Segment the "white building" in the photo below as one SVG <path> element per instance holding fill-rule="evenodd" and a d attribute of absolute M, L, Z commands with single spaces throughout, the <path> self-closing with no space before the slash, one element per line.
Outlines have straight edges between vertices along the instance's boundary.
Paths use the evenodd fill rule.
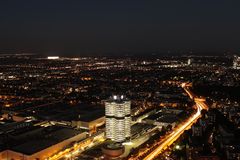
<path fill-rule="evenodd" d="M 234 56 L 233 63 L 233 69 L 240 69 L 240 57 L 238 56 Z"/>
<path fill-rule="evenodd" d="M 119 142 L 123 142 L 130 139 L 131 133 L 131 104 L 129 100 L 128 100 L 123 96 L 116 95 L 111 97 L 110 98 L 109 100 L 105 102 L 105 106 L 106 126 L 106 138 L 113 140 L 111 141 Z"/>
<path fill-rule="evenodd" d="M 192 65 L 193 59 L 191 58 L 189 58 L 187 63 L 188 65 Z"/>

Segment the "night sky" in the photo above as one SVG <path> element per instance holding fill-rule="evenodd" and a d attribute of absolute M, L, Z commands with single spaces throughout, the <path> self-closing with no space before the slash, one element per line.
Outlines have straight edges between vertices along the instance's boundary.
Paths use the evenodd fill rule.
<path fill-rule="evenodd" d="M 87 55 L 135 53 L 145 53 L 155 52 L 159 54 L 166 51 L 187 52 L 191 51 L 198 52 L 222 52 L 227 50 L 240 51 L 240 0 L 144 0 L 146 1 L 138 0 L 70 0 L 0 0 L 0 53 L 36 53 L 54 55 L 66 54 Z"/>

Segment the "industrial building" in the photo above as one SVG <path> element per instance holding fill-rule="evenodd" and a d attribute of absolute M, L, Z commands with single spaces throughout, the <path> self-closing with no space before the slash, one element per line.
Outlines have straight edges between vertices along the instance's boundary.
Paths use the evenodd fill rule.
<path fill-rule="evenodd" d="M 40 160 L 45 159 L 59 152 L 64 149 L 67 146 L 84 139 L 87 137 L 87 132 L 86 132 L 82 130 L 75 130 L 70 128 L 58 126 L 52 126 L 44 128 L 42 127 L 37 127 L 31 126 L 33 127 L 24 128 L 11 133 L 12 134 L 9 133 L 10 138 L 8 143 L 12 145 L 6 149 L 1 151 L 0 154 L 0 159 L 3 160 L 18 160 L 22 159 L 27 160 Z"/>

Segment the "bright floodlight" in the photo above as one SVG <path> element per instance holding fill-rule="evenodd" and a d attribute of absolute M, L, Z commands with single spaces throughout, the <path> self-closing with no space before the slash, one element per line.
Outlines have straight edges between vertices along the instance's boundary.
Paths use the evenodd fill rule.
<path fill-rule="evenodd" d="M 180 146 L 178 145 L 176 145 L 176 149 L 179 150 L 180 148 Z"/>
<path fill-rule="evenodd" d="M 47 59 L 52 60 L 59 59 L 59 56 L 51 56 L 47 57 Z"/>

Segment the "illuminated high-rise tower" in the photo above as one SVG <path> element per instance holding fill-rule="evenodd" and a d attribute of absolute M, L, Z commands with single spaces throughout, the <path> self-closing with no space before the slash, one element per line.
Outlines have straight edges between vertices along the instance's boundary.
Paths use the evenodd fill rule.
<path fill-rule="evenodd" d="M 240 69 L 240 57 L 238 56 L 234 56 L 233 63 L 233 69 Z"/>
<path fill-rule="evenodd" d="M 187 63 L 188 65 L 192 65 L 193 61 L 193 59 L 191 58 L 189 58 Z"/>
<path fill-rule="evenodd" d="M 129 140 L 130 140 L 131 132 L 131 105 L 130 101 L 123 96 L 124 95 L 118 96 L 120 95 L 115 95 L 111 97 L 110 98 L 109 100 L 105 102 L 105 106 L 106 126 L 106 138 L 113 140 L 111 141 L 119 142 L 123 142 Z"/>

